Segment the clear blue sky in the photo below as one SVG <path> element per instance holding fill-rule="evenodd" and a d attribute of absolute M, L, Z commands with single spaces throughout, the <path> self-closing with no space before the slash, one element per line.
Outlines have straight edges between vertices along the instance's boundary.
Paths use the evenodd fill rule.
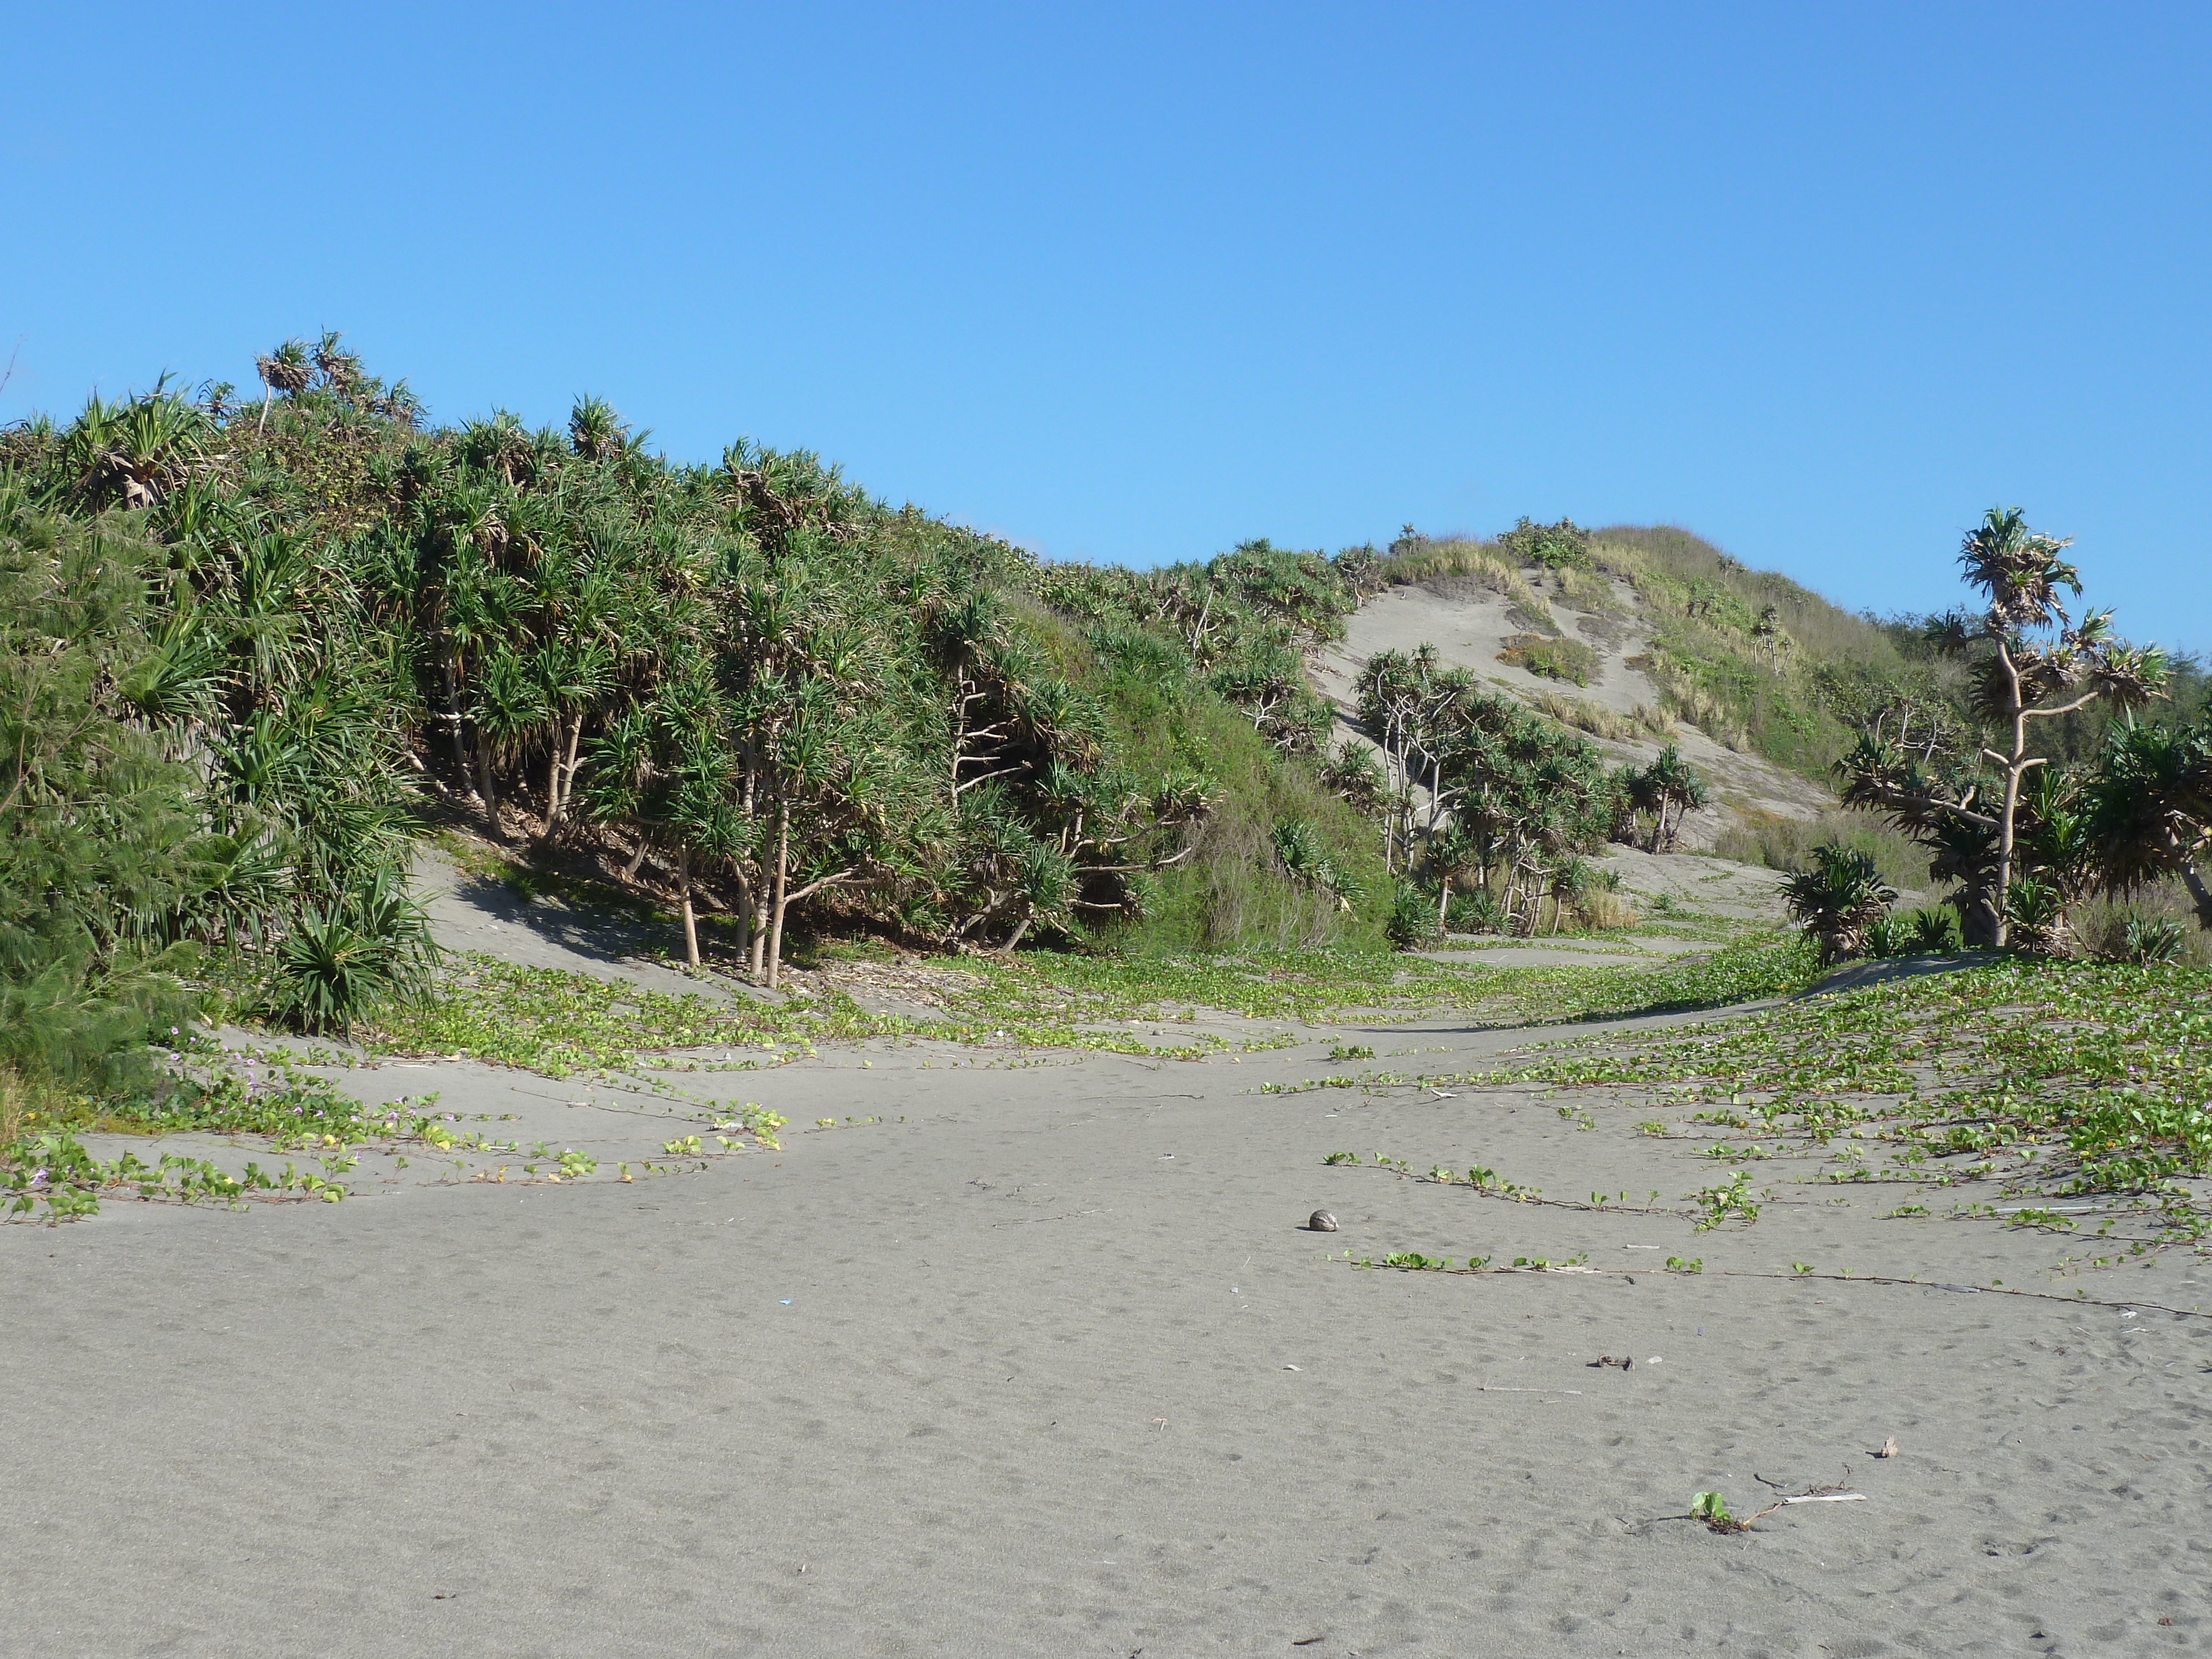
<path fill-rule="evenodd" d="M 252 355 L 288 335 L 340 327 L 379 373 L 406 375 L 441 419 L 506 406 L 539 423 L 595 391 L 682 458 L 714 458 L 734 434 L 821 451 L 871 488 L 1061 556 L 1141 563 L 1208 555 L 1250 535 L 1328 549 L 1419 527 L 1495 532 L 1518 515 L 1680 523 L 1856 607 L 1949 605 L 1960 531 L 1996 501 L 2064 534 L 2126 633 L 2211 649 L 2212 9 L 1906 6 L 708 8 L 404 6 L 10 7 L 0 167 L 0 356 L 21 342 L 0 421 L 178 374 L 252 382 Z"/>

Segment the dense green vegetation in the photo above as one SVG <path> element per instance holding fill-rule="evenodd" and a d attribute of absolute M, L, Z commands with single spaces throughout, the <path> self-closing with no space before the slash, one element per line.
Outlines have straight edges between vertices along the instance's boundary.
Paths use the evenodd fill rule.
<path fill-rule="evenodd" d="M 528 430 L 509 415 L 433 427 L 404 386 L 380 382 L 333 336 L 262 359 L 263 398 L 240 403 L 227 385 L 93 402 L 67 426 L 37 418 L 0 434 L 0 675 L 6 678 L 10 763 L 0 797 L 0 980 L 9 1066 L 29 1086 L 118 1087 L 158 1025 L 180 1018 L 179 976 L 198 960 L 270 1018 L 340 1034 L 422 989 L 434 957 L 405 881 L 413 842 L 429 822 L 458 817 L 544 865 L 587 872 L 668 903 L 694 963 L 705 944 L 773 986 L 793 921 L 958 947 L 1107 940 L 1133 950 L 1376 944 L 1389 896 L 1370 835 L 1307 764 L 1327 718 L 1300 672 L 1303 649 L 1340 631 L 1357 590 L 1336 562 L 1252 543 L 1209 563 L 1142 574 L 1043 565 L 1013 547 L 871 498 L 813 458 L 733 443 L 716 466 L 668 463 L 595 399 L 580 400 L 565 430 Z"/>

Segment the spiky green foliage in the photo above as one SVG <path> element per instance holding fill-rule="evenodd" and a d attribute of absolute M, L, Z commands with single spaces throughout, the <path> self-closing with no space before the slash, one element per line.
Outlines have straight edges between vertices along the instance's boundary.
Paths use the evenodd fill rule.
<path fill-rule="evenodd" d="M 1831 963 L 1866 953 L 1874 931 L 1885 919 L 1897 893 L 1881 881 L 1872 860 L 1862 853 L 1833 844 L 1815 848 L 1813 867 L 1785 876 L 1779 885 L 1791 918 L 1818 942 L 1823 963 Z"/>
<path fill-rule="evenodd" d="M 1710 804 L 1711 791 L 1703 776 L 1684 759 L 1677 744 L 1669 742 L 1645 768 L 1622 768 L 1615 777 L 1621 802 L 1633 812 L 1648 815 L 1650 823 L 1648 847 L 1652 852 L 1673 851 L 1685 816 Z"/>
<path fill-rule="evenodd" d="M 1006 544 L 875 501 L 812 455 L 735 443 L 713 467 L 669 464 L 601 399 L 580 399 L 564 430 L 531 430 L 510 413 L 433 428 L 403 385 L 386 387 L 332 336 L 286 343 L 260 360 L 261 400 L 240 407 L 224 387 L 94 403 L 66 428 L 37 419 L 0 434 L 0 465 L 21 506 L 75 536 L 118 525 L 142 546 L 139 605 L 111 663 L 58 656 L 36 672 L 75 678 L 56 704 L 91 702 L 165 774 L 175 846 L 191 845 L 196 897 L 169 932 L 211 942 L 261 981 L 265 1010 L 304 1027 L 337 1030 L 420 984 L 429 957 L 403 878 L 423 811 L 471 811 L 489 836 L 632 881 L 681 910 L 688 955 L 701 957 L 700 911 L 734 918 L 738 960 L 774 984 L 787 926 L 872 926 L 964 947 L 1114 937 L 1173 949 L 1267 937 L 1304 945 L 1372 942 L 1382 912 L 1355 817 L 1315 781 L 1308 763 L 1328 716 L 1303 679 L 1302 653 L 1340 634 L 1362 566 L 1249 543 L 1206 564 L 1142 574 L 1043 565 Z M 1313 856 L 1292 871 L 1273 837 L 1285 822 Z M 129 797 L 112 777 L 91 789 L 117 811 Z"/>
<path fill-rule="evenodd" d="M 1443 669 L 1432 646 L 1409 653 L 1388 650 L 1370 657 L 1360 668 L 1358 714 L 1383 758 L 1386 861 L 1395 872 L 1424 872 L 1438 891 L 1432 927 L 1447 920 L 1451 883 L 1476 873 L 1514 929 L 1534 932 L 1543 896 L 1558 895 L 1557 878 L 1574 855 L 1596 850 L 1617 817 L 1617 788 L 1595 746 L 1511 699 L 1486 692 L 1465 672 Z"/>
<path fill-rule="evenodd" d="M 1952 618 L 1944 634 L 1951 648 L 1972 653 L 1966 707 L 1984 738 L 1978 750 L 1935 760 L 1939 744 L 1909 750 L 1902 726 L 1887 734 L 1873 723 L 1838 764 L 1846 803 L 1879 811 L 1933 851 L 1932 873 L 1960 883 L 1959 905 L 1969 941 L 2057 952 L 2067 946 L 2066 907 L 2094 886 L 2122 890 L 2146 877 L 2185 872 L 2191 878 L 2202 844 L 2185 830 L 2192 810 L 2185 741 L 2129 735 L 2139 731 L 2131 720 L 2103 758 L 2101 789 L 2080 769 L 2057 765 L 2031 742 L 2035 728 L 2099 703 L 2128 713 L 2166 695 L 2172 675 L 2160 652 L 2126 646 L 2112 634 L 2107 611 L 2073 620 L 2061 596 L 2081 592 L 2076 568 L 2060 556 L 2068 543 L 2031 530 L 2019 509 L 1992 508 L 1965 538 L 1959 562 L 1987 604 L 1980 617 Z"/>
<path fill-rule="evenodd" d="M 190 958 L 185 935 L 236 849 L 212 834 L 195 806 L 196 777 L 126 692 L 149 684 L 145 664 L 161 650 L 147 588 L 160 575 L 160 556 L 129 520 L 103 514 L 80 520 L 38 509 L 20 484 L 0 472 L 0 1073 L 14 1072 L 32 1086 L 118 1087 L 141 1079 L 147 1030 L 183 1012 L 177 973 Z"/>

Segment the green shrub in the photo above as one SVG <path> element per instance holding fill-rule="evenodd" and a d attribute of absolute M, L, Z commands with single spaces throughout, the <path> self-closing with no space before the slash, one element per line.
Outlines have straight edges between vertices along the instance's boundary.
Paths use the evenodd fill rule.
<path fill-rule="evenodd" d="M 1962 928 L 1958 911 L 1948 905 L 1918 908 L 1911 914 L 1913 951 L 1923 953 L 1948 953 L 1962 948 Z"/>
<path fill-rule="evenodd" d="M 354 1024 L 426 993 L 439 955 L 423 912 L 406 894 L 394 872 L 384 871 L 361 890 L 304 912 L 276 951 L 276 968 L 267 989 L 267 1011 L 279 1020 L 309 1033 L 349 1035 Z"/>
<path fill-rule="evenodd" d="M 1437 903 L 1410 882 L 1401 881 L 1395 890 L 1390 911 L 1385 924 L 1385 933 L 1392 945 L 1401 951 L 1419 949 L 1434 943 L 1437 936 Z"/>
<path fill-rule="evenodd" d="M 1550 525 L 1538 524 L 1523 515 L 1513 529 L 1498 537 L 1498 548 L 1523 564 L 1535 564 L 1556 570 L 1565 567 L 1586 564 L 1590 559 L 1590 534 L 1566 518 Z"/>
<path fill-rule="evenodd" d="M 1578 686 L 1588 686 L 1600 673 L 1600 661 L 1595 651 L 1579 641 L 1565 638 L 1549 638 L 1535 633 L 1520 633 L 1509 637 L 1496 659 L 1502 663 L 1518 667 L 1540 677 L 1570 682 Z"/>
<path fill-rule="evenodd" d="M 1866 953 L 1869 941 L 1886 920 L 1896 892 L 1881 881 L 1870 857 L 1836 844 L 1814 848 L 1811 868 L 1786 876 L 1781 884 L 1784 900 L 1793 919 L 1818 942 L 1824 964 Z"/>
<path fill-rule="evenodd" d="M 1485 888 L 1471 893 L 1455 893 L 1449 900 L 1447 915 L 1448 927 L 1454 932 L 1474 934 L 1492 934 L 1503 933 L 1507 924 L 1504 912 L 1494 896 Z"/>
<path fill-rule="evenodd" d="M 2112 963 L 2151 959 L 2142 952 L 2148 949 L 2160 953 L 2158 959 L 2199 969 L 2212 968 L 2212 934 L 2197 927 L 2191 896 L 2177 877 L 2148 884 L 2123 898 L 2094 896 L 2075 901 L 2068 914 L 2077 950 L 2087 957 Z M 2163 957 L 2168 939 L 2179 939 L 2172 957 Z"/>

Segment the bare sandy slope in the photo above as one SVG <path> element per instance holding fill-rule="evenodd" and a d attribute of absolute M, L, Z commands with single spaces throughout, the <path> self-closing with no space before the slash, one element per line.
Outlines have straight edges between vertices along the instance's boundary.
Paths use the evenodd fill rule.
<path fill-rule="evenodd" d="M 1552 615 L 1565 635 L 1590 647 L 1601 659 L 1598 676 L 1588 688 L 1562 684 L 1496 660 L 1507 639 L 1526 629 L 1509 614 L 1511 602 L 1464 577 L 1388 589 L 1366 601 L 1349 619 L 1347 638 L 1315 660 L 1314 683 L 1339 708 L 1339 737 L 1354 733 L 1347 718 L 1358 702 L 1354 684 L 1359 665 L 1377 651 L 1435 644 L 1443 660 L 1527 699 L 1544 693 L 1573 697 L 1623 714 L 1661 702 L 1650 679 L 1626 662 L 1649 647 L 1649 637 L 1633 621 L 1598 617 L 1570 606 L 1541 572 L 1523 574 L 1545 593 Z M 1729 814 L 1811 817 L 1835 804 L 1832 793 L 1753 755 L 1729 750 L 1692 726 L 1682 724 L 1674 735 L 1686 759 L 1715 782 L 1715 804 L 1686 820 L 1681 838 L 1687 848 L 1710 848 Z M 1644 763 L 1658 752 L 1662 740 L 1593 740 L 1614 760 Z M 1616 584 L 1625 609 L 1632 610 L 1633 599 L 1624 585 Z"/>
<path fill-rule="evenodd" d="M 544 968 L 621 980 L 672 994 L 723 994 L 735 989 L 729 982 L 690 976 L 663 958 L 681 945 L 680 932 L 654 930 L 602 909 L 573 907 L 550 895 L 526 900 L 497 881 L 462 870 L 448 859 L 425 848 L 416 859 L 411 878 L 425 905 L 437 944 L 451 952 L 478 952 L 528 967 Z"/>
<path fill-rule="evenodd" d="M 877 1045 L 764 1073 L 685 1073 L 696 1101 L 579 1087 L 465 1064 L 347 1073 L 368 1099 L 437 1085 L 451 1108 L 520 1116 L 501 1127 L 631 1158 L 713 1121 L 714 1099 L 760 1099 L 793 1120 L 785 1146 L 629 1183 L 421 1185 L 434 1166 L 363 1164 L 362 1198 L 237 1213 L 112 1203 L 89 1224 L 0 1228 L 0 1383 L 14 1407 L 13 1499 L 0 1516 L 0 1654 L 636 1655 L 1929 1655 L 2203 1651 L 2212 1632 L 2204 1528 L 2212 1320 L 1934 1288 L 1720 1276 L 1814 1267 L 2211 1306 L 2192 1259 L 2055 1281 L 2055 1242 L 1979 1224 L 1880 1219 L 1905 1193 L 1793 1188 L 1790 1164 L 1759 1166 L 1780 1193 L 1752 1229 L 1695 1235 L 1683 1218 L 1521 1206 L 1321 1160 L 1340 1148 L 1496 1170 L 1559 1196 L 1657 1189 L 1665 1203 L 1711 1177 L 1688 1143 L 1637 1136 L 1647 1105 L 1600 1105 L 1590 1129 L 1519 1093 L 1260 1095 L 1255 1085 L 1328 1069 L 1316 1045 L 1231 1063 L 1003 1057 L 980 1069 L 946 1050 Z M 1323 1259 L 1342 1249 L 1562 1257 L 1586 1250 L 1596 1273 L 1462 1277 L 1358 1271 Z M 1337 1033 L 1402 1070 L 1459 1065 L 1512 1040 L 1438 1024 Z M 1692 1492 L 1718 1485 L 1739 1507 L 1845 1479 L 1867 1501 L 1797 1506 L 1726 1538 L 1680 1518 Z M 1298 1230 L 1316 1204 L 1343 1218 L 1333 1237 Z M 1702 1257 L 1701 1276 L 1660 1272 L 1668 1254 Z M 809 1132 L 817 1116 L 885 1121 Z"/>

